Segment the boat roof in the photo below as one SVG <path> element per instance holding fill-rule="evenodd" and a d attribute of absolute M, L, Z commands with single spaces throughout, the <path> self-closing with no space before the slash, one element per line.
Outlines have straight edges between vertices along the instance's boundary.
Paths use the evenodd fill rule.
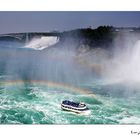
<path fill-rule="evenodd" d="M 66 105 L 70 105 L 74 107 L 79 107 L 80 103 L 72 102 L 74 101 L 64 100 L 62 103 Z"/>

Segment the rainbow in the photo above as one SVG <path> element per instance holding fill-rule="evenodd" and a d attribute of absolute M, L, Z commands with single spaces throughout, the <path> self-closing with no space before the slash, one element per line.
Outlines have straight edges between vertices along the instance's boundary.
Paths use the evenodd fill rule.
<path fill-rule="evenodd" d="M 88 90 L 73 86 L 74 85 L 70 85 L 62 83 L 52 82 L 44 80 L 32 80 L 28 81 L 18 80 L 7 80 L 5 81 L 0 81 L 0 85 L 12 86 L 16 86 L 16 85 L 29 83 L 30 84 L 36 84 L 44 86 L 47 86 L 51 88 L 56 88 L 65 90 L 73 93 L 82 94 L 91 95 L 95 97 L 95 94 L 94 94 L 89 91 Z"/>

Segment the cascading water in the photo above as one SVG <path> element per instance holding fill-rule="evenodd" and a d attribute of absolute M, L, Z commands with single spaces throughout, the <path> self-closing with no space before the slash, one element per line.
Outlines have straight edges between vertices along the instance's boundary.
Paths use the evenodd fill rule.
<path fill-rule="evenodd" d="M 127 48 L 127 46 L 123 51 L 118 53 L 111 61 L 114 67 L 109 71 L 111 71 L 110 75 L 109 76 L 108 74 L 109 78 L 115 79 L 119 81 L 117 82 L 128 83 L 135 83 L 135 84 L 140 82 L 140 40 L 136 41 L 133 46 Z M 111 63 L 110 66 L 107 67 L 111 68 Z"/>
<path fill-rule="evenodd" d="M 40 38 L 38 38 L 34 39 L 26 45 L 23 47 L 28 48 L 29 48 L 37 50 L 42 50 L 49 47 L 50 46 L 54 45 L 59 42 L 59 38 L 54 36 L 45 37 L 43 36 Z"/>

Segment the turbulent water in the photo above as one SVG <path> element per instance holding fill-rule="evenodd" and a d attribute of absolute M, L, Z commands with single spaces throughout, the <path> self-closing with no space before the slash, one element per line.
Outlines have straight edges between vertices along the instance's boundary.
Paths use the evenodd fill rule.
<path fill-rule="evenodd" d="M 40 51 L 32 50 L 22 47 L 25 45 L 15 42 L 0 42 L 0 123 L 3 124 L 140 124 L 140 88 L 138 83 L 138 85 L 130 83 L 126 84 L 126 78 L 125 78 L 119 82 L 113 82 L 115 74 L 120 76 L 119 79 L 120 80 L 121 75 L 118 67 L 118 73 L 110 75 L 110 80 L 104 77 L 99 77 L 94 75 L 92 70 L 86 69 L 82 64 L 82 67 L 79 63 L 75 62 L 76 58 L 72 59 L 74 54 L 70 51 L 57 50 L 53 50 L 53 52 L 45 50 Z M 91 114 L 87 115 L 82 115 L 69 112 L 61 110 L 61 102 L 66 99 L 76 101 L 80 101 L 85 102 L 91 111 Z"/>

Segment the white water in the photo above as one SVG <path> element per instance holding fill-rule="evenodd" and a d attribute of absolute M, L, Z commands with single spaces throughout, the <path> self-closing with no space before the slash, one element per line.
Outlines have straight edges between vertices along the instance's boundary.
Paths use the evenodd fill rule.
<path fill-rule="evenodd" d="M 138 40 L 133 46 L 126 48 L 121 52 L 117 52 L 117 53 L 113 60 L 112 59 L 110 64 L 110 61 L 108 67 L 109 71 L 108 73 L 109 78 L 110 78 L 115 81 L 118 82 L 133 83 L 137 84 L 135 83 L 140 83 L 140 40 Z"/>
<path fill-rule="evenodd" d="M 42 50 L 51 46 L 54 45 L 59 42 L 59 38 L 58 37 L 50 36 L 46 37 L 42 36 L 41 38 L 35 38 L 25 46 L 25 48 L 29 48 L 37 50 Z"/>

